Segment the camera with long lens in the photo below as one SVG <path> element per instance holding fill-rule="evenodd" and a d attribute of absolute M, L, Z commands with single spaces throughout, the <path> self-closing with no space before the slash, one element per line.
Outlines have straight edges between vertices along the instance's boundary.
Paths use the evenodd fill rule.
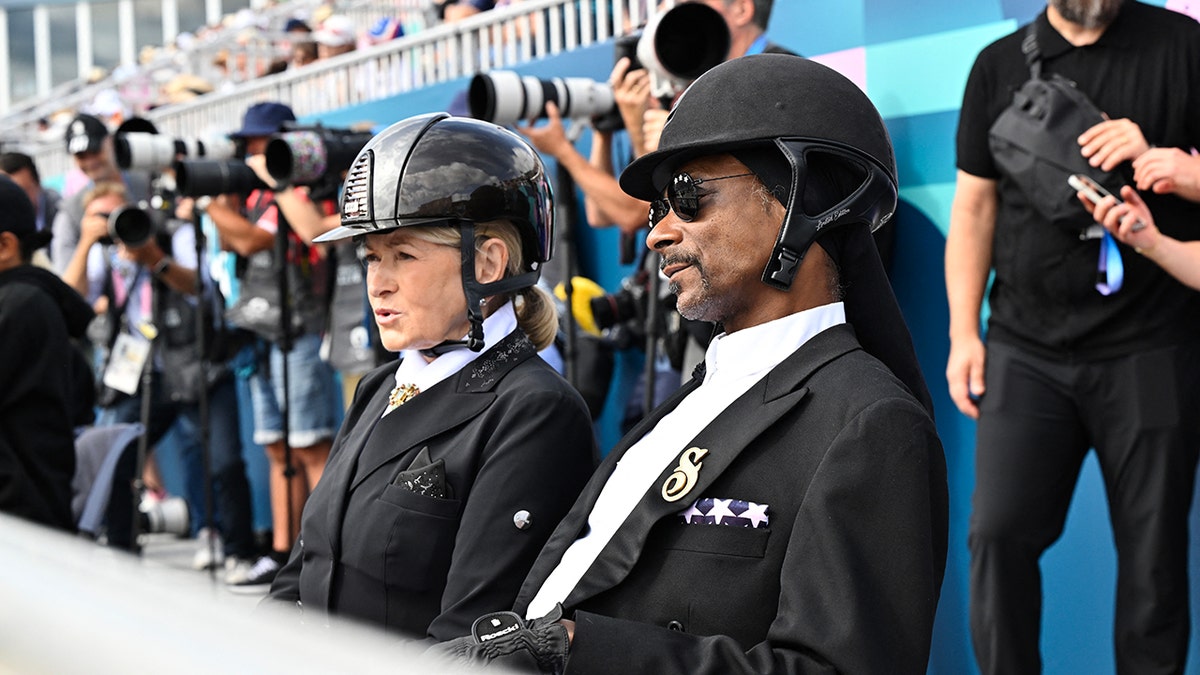
<path fill-rule="evenodd" d="M 654 17 L 642 31 L 618 39 L 614 45 L 615 60 L 627 55 L 631 60 L 630 70 L 644 67 L 650 72 L 652 95 L 668 99 L 702 74 L 726 59 L 731 43 L 729 29 L 723 17 L 715 10 L 702 3 L 689 2 L 678 5 Z M 553 101 L 564 118 L 597 118 L 602 129 L 616 129 L 622 126 L 609 83 L 578 77 L 542 79 L 509 71 L 498 70 L 474 75 L 468 87 L 468 108 L 472 117 L 503 125 L 546 117 L 545 103 Z"/>
<path fill-rule="evenodd" d="M 361 149 L 374 136 L 370 132 L 347 129 L 337 129 L 315 126 L 315 127 L 291 129 L 275 135 L 268 141 L 265 151 L 265 162 L 267 171 L 279 186 L 298 185 L 312 186 L 341 183 L 341 173 L 347 171 Z"/>
<path fill-rule="evenodd" d="M 150 241 L 155 235 L 159 229 L 154 216 L 149 210 L 134 206 L 123 206 L 110 213 L 108 221 L 109 242 L 120 242 L 131 248 L 139 247 Z"/>
<path fill-rule="evenodd" d="M 239 160 L 181 160 L 175 163 L 175 178 L 177 194 L 183 197 L 212 196 L 231 193 L 248 194 L 257 189 L 269 188 L 248 165 Z"/>
<path fill-rule="evenodd" d="M 515 72 L 498 70 L 474 75 L 468 89 L 468 106 L 472 117 L 502 125 L 514 124 L 519 121 L 545 118 L 545 103 L 554 101 L 564 118 L 582 118 L 605 114 L 616 108 L 612 90 L 608 84 L 581 77 L 539 79 L 531 76 L 522 76 Z"/>
<path fill-rule="evenodd" d="M 672 96 L 708 70 L 726 60 L 731 44 L 731 37 L 725 19 L 715 10 L 701 2 L 686 2 L 654 16 L 643 29 L 637 41 L 636 54 L 640 62 L 651 74 L 651 94 L 660 98 Z"/>
<path fill-rule="evenodd" d="M 173 203 L 156 195 L 150 202 L 140 202 L 136 205 L 121 206 L 109 214 L 107 222 L 108 234 L 100 240 L 102 244 L 109 245 L 119 242 L 131 248 L 143 246 L 152 239 L 161 235 L 168 237 L 173 234 L 176 224 L 171 217 L 174 207 Z"/>
<path fill-rule="evenodd" d="M 179 158 L 219 160 L 231 159 L 237 155 L 236 142 L 225 137 L 215 136 L 208 138 L 178 138 L 146 132 L 128 132 L 115 135 L 113 148 L 116 162 L 119 168 L 157 172 L 171 167 Z"/>

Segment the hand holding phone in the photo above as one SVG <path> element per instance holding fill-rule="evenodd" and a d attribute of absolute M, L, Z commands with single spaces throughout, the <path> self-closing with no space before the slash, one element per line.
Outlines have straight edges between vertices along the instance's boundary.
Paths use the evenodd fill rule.
<path fill-rule="evenodd" d="M 1068 184 L 1078 192 L 1083 194 L 1093 205 L 1097 205 L 1104 197 L 1112 196 L 1118 204 L 1124 202 L 1121 198 L 1113 195 L 1104 187 L 1087 176 L 1082 174 L 1074 174 L 1068 177 Z M 1132 224 L 1131 231 L 1138 232 L 1145 228 L 1145 224 L 1140 219 Z"/>
<path fill-rule="evenodd" d="M 1104 197 L 1112 196 L 1118 204 L 1124 202 L 1121 198 L 1113 195 L 1105 188 L 1086 175 L 1080 174 L 1073 174 L 1068 177 L 1068 184 L 1078 192 L 1083 194 L 1093 205 L 1097 205 Z M 1138 219 L 1131 227 L 1132 232 L 1138 232 L 1145 228 L 1145 223 Z"/>

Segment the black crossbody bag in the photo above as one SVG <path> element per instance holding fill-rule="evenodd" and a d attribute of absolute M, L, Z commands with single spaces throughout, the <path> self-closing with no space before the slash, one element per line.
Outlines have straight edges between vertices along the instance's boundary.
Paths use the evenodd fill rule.
<path fill-rule="evenodd" d="M 1012 103 L 1003 111 L 989 130 L 989 145 L 996 165 L 1013 180 L 1040 214 L 1054 224 L 1085 236 L 1094 222 L 1077 200 L 1075 189 L 1068 185 L 1067 178 L 1073 174 L 1085 174 L 1116 195 L 1126 182 L 1120 174 L 1092 167 L 1082 155 L 1077 139 L 1084 131 L 1106 119 L 1101 111 L 1072 81 L 1059 75 L 1042 76 L 1040 51 L 1036 39 L 1036 24 L 1029 24 L 1022 45 L 1031 77 L 1014 94 Z"/>

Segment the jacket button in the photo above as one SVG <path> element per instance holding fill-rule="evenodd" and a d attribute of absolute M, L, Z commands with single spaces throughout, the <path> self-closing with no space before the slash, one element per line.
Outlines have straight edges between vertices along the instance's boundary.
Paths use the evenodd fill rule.
<path fill-rule="evenodd" d="M 673 631 L 682 632 L 684 631 L 684 627 L 682 623 L 676 620 L 672 620 L 667 624 L 667 628 Z"/>
<path fill-rule="evenodd" d="M 514 526 L 519 530 L 528 530 L 532 525 L 533 518 L 529 511 L 525 510 L 520 510 L 514 514 L 513 519 Z"/>

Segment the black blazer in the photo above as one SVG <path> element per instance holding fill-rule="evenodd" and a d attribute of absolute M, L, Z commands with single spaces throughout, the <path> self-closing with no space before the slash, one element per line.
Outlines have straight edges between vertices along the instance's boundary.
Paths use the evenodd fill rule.
<path fill-rule="evenodd" d="M 775 673 L 780 672 L 925 673 L 945 560 L 948 503 L 944 455 L 930 415 L 880 362 L 861 349 L 851 328 L 844 325 L 824 330 L 786 359 L 679 449 L 706 448 L 695 484 L 682 500 L 666 502 L 662 489 L 679 460 L 667 467 L 566 599 L 565 610 L 577 622 L 566 673 Z M 572 541 L 580 535 L 599 493 L 622 454 L 699 383 L 693 380 L 625 437 L 607 457 L 534 566 L 517 599 L 516 610 L 522 613 Z M 683 523 L 680 512 L 701 497 L 745 500 L 769 506 L 767 527 L 753 528 Z"/>
<path fill-rule="evenodd" d="M 335 614 L 364 620 L 415 637 L 443 640 L 469 633 L 472 621 L 483 613 L 511 607 L 520 584 L 550 533 L 569 508 L 595 466 L 596 449 L 589 414 L 580 396 L 536 354 L 535 348 L 518 329 L 458 373 L 430 388 L 381 419 L 394 383 L 395 361 L 365 375 L 334 444 L 325 472 L 304 507 L 300 535 L 289 560 L 272 585 L 268 598 L 301 603 L 304 613 Z M 402 476 L 425 451 L 434 465 L 442 462 L 450 493 L 444 499 L 417 493 L 400 485 Z M 531 515 L 523 530 L 513 519 L 522 510 Z"/>

